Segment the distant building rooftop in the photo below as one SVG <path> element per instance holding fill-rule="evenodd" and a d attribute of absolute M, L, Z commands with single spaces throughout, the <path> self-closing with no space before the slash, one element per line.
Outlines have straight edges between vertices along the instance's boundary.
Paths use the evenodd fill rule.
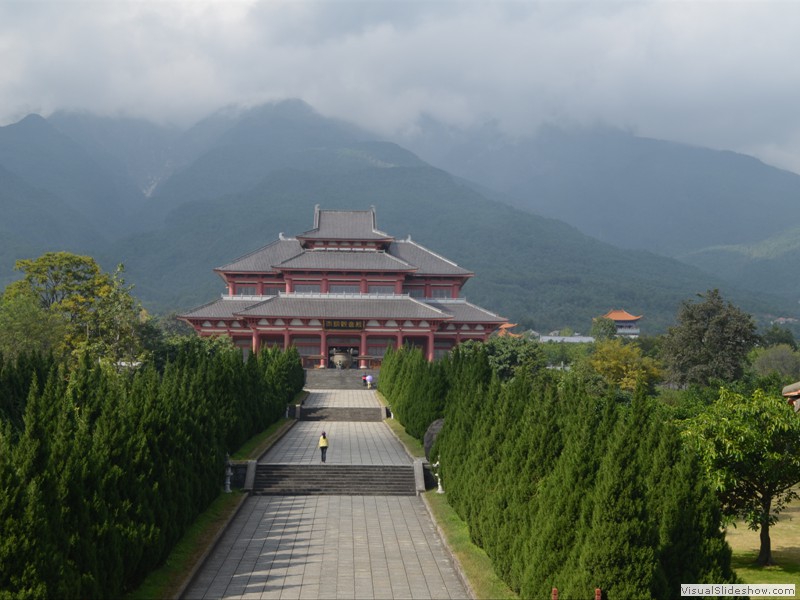
<path fill-rule="evenodd" d="M 629 313 L 623 309 L 612 309 L 601 318 L 610 318 L 615 321 L 636 321 L 642 318 L 642 315 L 638 316 L 633 315 Z"/>
<path fill-rule="evenodd" d="M 570 336 L 559 336 L 548 335 L 544 336 L 539 336 L 539 342 L 572 343 L 592 343 L 595 341 L 593 337 L 589 336 L 576 335 Z"/>

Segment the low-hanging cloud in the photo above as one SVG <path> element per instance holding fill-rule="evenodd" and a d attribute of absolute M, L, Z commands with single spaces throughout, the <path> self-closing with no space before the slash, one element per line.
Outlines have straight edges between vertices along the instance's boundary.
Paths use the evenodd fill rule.
<path fill-rule="evenodd" d="M 633 128 L 638 134 L 754 153 L 769 162 L 800 171 L 800 119 L 796 116 L 800 82 L 794 75 L 798 61 L 800 4 L 779 1 L 511 2 L 329 0 L 325 2 L 220 0 L 203 2 L 35 1 L 0 3 L 0 122 L 7 124 L 29 113 L 68 109 L 137 116 L 186 125 L 226 104 L 249 104 L 289 97 L 302 98 L 324 114 L 347 119 L 386 135 L 411 129 L 423 112 L 451 125 L 470 126 L 493 118 L 508 135 L 529 134 L 544 122 L 597 123 Z"/>

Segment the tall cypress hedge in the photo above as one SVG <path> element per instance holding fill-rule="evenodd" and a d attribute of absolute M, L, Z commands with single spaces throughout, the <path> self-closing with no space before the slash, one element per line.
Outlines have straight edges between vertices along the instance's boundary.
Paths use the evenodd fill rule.
<path fill-rule="evenodd" d="M 434 414 L 446 418 L 435 447 L 449 503 L 468 524 L 473 541 L 485 549 L 500 576 L 524 598 L 547 597 L 555 586 L 563 597 L 590 597 L 599 586 L 607 598 L 674 598 L 680 594 L 680 583 L 729 582 L 736 580 L 730 565 L 731 553 L 722 533 L 720 508 L 700 469 L 696 457 L 683 445 L 678 432 L 657 400 L 646 396 L 644 388 L 632 396 L 612 389 L 602 397 L 576 373 L 543 372 L 535 376 L 519 375 L 504 383 L 492 372 L 485 351 L 457 348 L 442 362 L 430 364 L 410 348 L 388 354 L 382 368 L 382 390 L 411 435 L 421 436 Z M 430 374 L 436 372 L 439 397 L 424 394 Z"/>
<path fill-rule="evenodd" d="M 132 374 L 104 367 L 87 355 L 69 372 L 49 358 L 25 355 L 14 361 L 0 361 L 0 590 L 0 598 L 115 598 L 134 587 L 163 560 L 186 529 L 221 491 L 226 454 L 282 416 L 287 403 L 303 385 L 303 373 L 297 352 L 266 351 L 244 362 L 238 350 L 207 346 L 199 341 L 187 345 L 161 372 L 149 365 Z"/>

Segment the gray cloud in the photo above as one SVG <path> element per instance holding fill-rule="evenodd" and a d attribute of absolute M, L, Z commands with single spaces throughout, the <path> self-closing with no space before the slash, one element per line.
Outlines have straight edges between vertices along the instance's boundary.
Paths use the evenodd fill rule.
<path fill-rule="evenodd" d="M 349 119 L 385 134 L 411 130 L 423 111 L 450 124 L 469 126 L 492 118 L 510 134 L 533 132 L 542 122 L 603 123 L 635 129 L 640 134 L 756 154 L 766 161 L 800 171 L 800 119 L 797 115 L 800 4 L 766 0 L 744 1 L 510 2 L 330 0 L 325 2 L 220 0 L 202 2 L 29 0 L 0 3 L 0 122 L 9 123 L 32 111 L 44 113 L 66 108 L 139 116 L 186 124 L 223 105 L 299 96 L 325 114 Z"/>

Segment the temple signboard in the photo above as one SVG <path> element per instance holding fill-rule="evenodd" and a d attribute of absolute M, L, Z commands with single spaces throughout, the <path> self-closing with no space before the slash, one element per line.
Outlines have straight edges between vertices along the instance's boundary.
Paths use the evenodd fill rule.
<path fill-rule="evenodd" d="M 342 319 L 325 319 L 323 323 L 323 329 L 331 331 L 360 331 L 364 329 L 364 320 Z"/>

